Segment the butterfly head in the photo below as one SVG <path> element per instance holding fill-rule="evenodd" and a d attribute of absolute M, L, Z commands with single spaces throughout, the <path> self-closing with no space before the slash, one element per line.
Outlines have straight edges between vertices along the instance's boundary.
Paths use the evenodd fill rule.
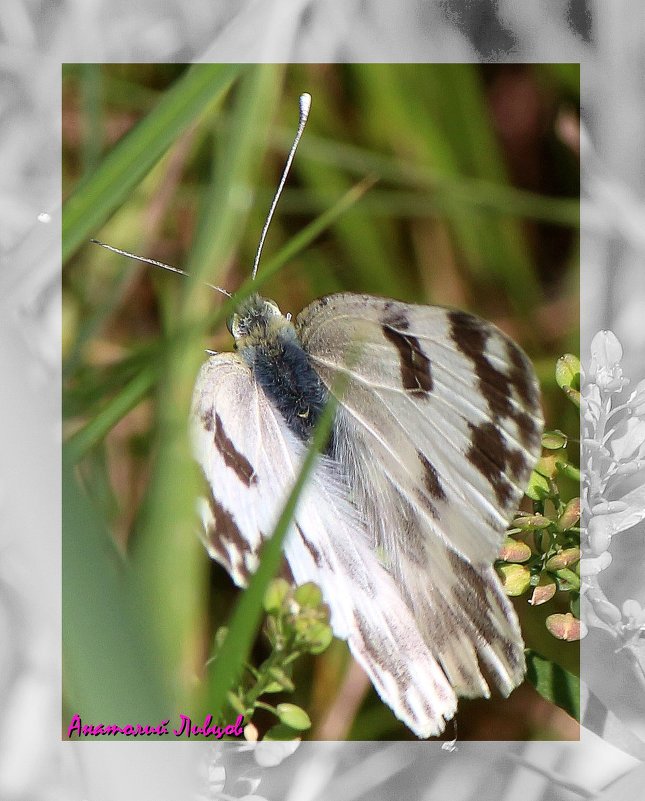
<path fill-rule="evenodd" d="M 248 348 L 259 346 L 264 346 L 269 342 L 290 334 L 294 330 L 291 322 L 281 312 L 276 303 L 257 294 L 254 294 L 242 302 L 236 311 L 229 319 L 227 325 L 235 340 L 236 349 L 243 351 Z"/>

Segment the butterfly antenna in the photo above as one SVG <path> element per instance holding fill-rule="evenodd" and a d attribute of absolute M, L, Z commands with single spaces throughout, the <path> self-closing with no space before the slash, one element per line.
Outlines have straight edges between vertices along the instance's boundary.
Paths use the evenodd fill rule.
<path fill-rule="evenodd" d="M 95 239 L 90 239 L 91 242 L 120 255 L 176 273 L 186 277 L 191 277 L 188 273 L 180 269 L 154 259 L 143 257 L 121 249 L 117 248 Z M 221 293 L 230 298 L 231 294 L 223 288 L 211 284 L 207 282 L 201 282 L 210 288 Z"/>
<path fill-rule="evenodd" d="M 307 93 L 303 93 L 299 99 L 299 103 L 300 111 L 298 129 L 289 153 L 282 175 L 281 179 L 271 205 L 260 239 L 252 271 L 252 281 L 256 276 L 262 250 L 271 220 L 281 194 L 298 145 L 306 124 L 311 105 L 311 96 Z"/>

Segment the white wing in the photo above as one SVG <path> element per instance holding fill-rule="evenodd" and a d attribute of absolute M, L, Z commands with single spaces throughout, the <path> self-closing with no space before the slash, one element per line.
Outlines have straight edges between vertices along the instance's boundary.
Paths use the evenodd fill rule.
<path fill-rule="evenodd" d="M 537 382 L 525 354 L 495 327 L 467 313 L 343 293 L 316 301 L 299 315 L 295 324 L 302 344 L 319 376 L 331 390 L 340 371 L 349 377 L 336 418 L 336 457 L 354 490 L 353 498 L 401 593 L 456 691 L 463 695 L 489 694 L 482 667 L 487 670 L 505 695 L 522 680 L 524 669 L 521 636 L 517 619 L 491 566 L 498 552 L 506 525 L 517 506 L 539 453 L 542 423 Z"/>
<path fill-rule="evenodd" d="M 457 709 L 454 691 L 420 633 L 393 580 L 377 559 L 364 523 L 349 500 L 346 483 L 337 463 L 322 456 L 300 499 L 285 544 L 285 552 L 294 581 L 299 584 L 312 580 L 321 587 L 326 603 L 330 606 L 332 626 L 336 635 L 347 640 L 352 653 L 366 671 L 385 702 L 421 738 L 439 733 Z M 195 453 L 213 493 L 202 505 L 202 515 L 209 553 L 229 570 L 235 581 L 242 587 L 256 567 L 263 542 L 271 533 L 303 460 L 306 448 L 291 432 L 264 393 L 246 364 L 234 354 L 217 354 L 204 363 L 196 384 L 192 412 L 192 428 Z"/>

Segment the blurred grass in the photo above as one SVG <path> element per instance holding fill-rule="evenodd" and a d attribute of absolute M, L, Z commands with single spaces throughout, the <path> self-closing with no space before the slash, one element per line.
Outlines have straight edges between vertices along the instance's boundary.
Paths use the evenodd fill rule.
<path fill-rule="evenodd" d="M 555 389 L 552 366 L 562 350 L 575 350 L 578 329 L 576 277 L 578 204 L 577 159 L 551 134 L 558 111 L 575 96 L 575 74 L 569 69 L 523 68 L 542 105 L 540 124 L 518 154 L 508 144 L 513 114 L 502 120 L 491 99 L 501 69 L 461 65 L 299 65 L 262 67 L 153 65 L 70 65 L 64 72 L 64 171 L 67 193 L 63 222 L 64 299 L 70 310 L 65 369 L 66 455 L 77 466 L 65 473 L 65 656 L 67 709 L 105 710 L 114 715 L 163 713 L 163 717 L 201 708 L 210 693 L 204 669 L 213 630 L 226 621 L 233 591 L 220 570 L 210 565 L 196 537 L 192 510 L 199 479 L 186 445 L 186 414 L 207 328 L 224 317 L 219 300 L 199 287 L 200 278 L 236 291 L 247 279 L 261 228 L 295 129 L 298 95 L 306 89 L 314 96 L 309 124 L 267 241 L 259 277 L 284 310 L 296 312 L 320 294 L 342 289 L 377 293 L 415 302 L 461 303 L 500 324 L 523 343 L 541 367 L 549 428 L 568 428 L 560 419 L 567 407 Z M 91 237 L 183 267 L 195 280 L 178 280 L 82 245 Z M 135 648 L 143 629 L 147 641 L 139 675 L 123 654 L 114 669 L 121 680 L 105 685 L 98 657 L 109 649 Z M 379 716 L 370 705 L 354 727 L 363 736 L 406 736 L 387 709 Z M 543 184 L 521 179 L 521 158 L 539 159 L 557 192 L 545 194 Z M 125 530 L 126 562 L 114 564 L 103 543 Z M 344 194 L 367 174 L 378 182 L 364 197 Z M 559 260 L 551 262 L 543 255 L 557 230 L 564 243 Z M 102 706 L 107 687 L 121 696 L 118 704 Z M 99 486 L 112 488 L 112 502 L 98 504 Z M 92 595 L 90 578 L 103 572 L 99 593 Z M 218 329 L 215 347 L 231 348 Z M 90 466 L 88 456 L 97 451 L 105 456 Z M 138 692 L 142 705 L 127 706 Z"/>

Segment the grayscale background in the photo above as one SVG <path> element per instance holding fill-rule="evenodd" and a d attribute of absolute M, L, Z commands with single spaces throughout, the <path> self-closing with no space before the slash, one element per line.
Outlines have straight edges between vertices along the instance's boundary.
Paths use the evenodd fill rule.
<path fill-rule="evenodd" d="M 645 341 L 645 156 L 645 7 L 640 0 L 481 0 L 475 3 L 440 0 L 240 0 L 234 4 L 223 0 L 141 0 L 138 4 L 121 0 L 2 0 L 0 7 L 0 335 L 2 435 L 0 457 L 0 799 L 104 800 L 217 798 L 225 778 L 229 796 L 275 799 L 443 799 L 599 799 L 638 798 L 645 783 L 645 683 L 637 607 L 624 601 L 644 604 L 645 528 L 640 510 L 645 509 L 640 452 L 634 455 L 635 470 L 630 486 L 607 500 L 623 500 L 610 551 L 613 560 L 599 579 L 605 597 L 619 612 L 612 625 L 598 625 L 597 609 L 588 610 L 589 634 L 583 641 L 584 727 L 581 743 L 460 743 L 453 752 L 428 743 L 305 743 L 292 753 L 177 743 L 60 743 L 60 735 L 60 151 L 60 70 L 62 62 L 159 61 L 419 61 L 574 61 L 582 64 L 581 197 L 582 359 L 588 365 L 592 339 L 599 330 L 611 329 L 623 348 L 604 355 L 604 369 L 632 380 L 625 394 L 643 378 Z M 626 645 L 619 635 L 628 623 L 637 635 Z"/>

